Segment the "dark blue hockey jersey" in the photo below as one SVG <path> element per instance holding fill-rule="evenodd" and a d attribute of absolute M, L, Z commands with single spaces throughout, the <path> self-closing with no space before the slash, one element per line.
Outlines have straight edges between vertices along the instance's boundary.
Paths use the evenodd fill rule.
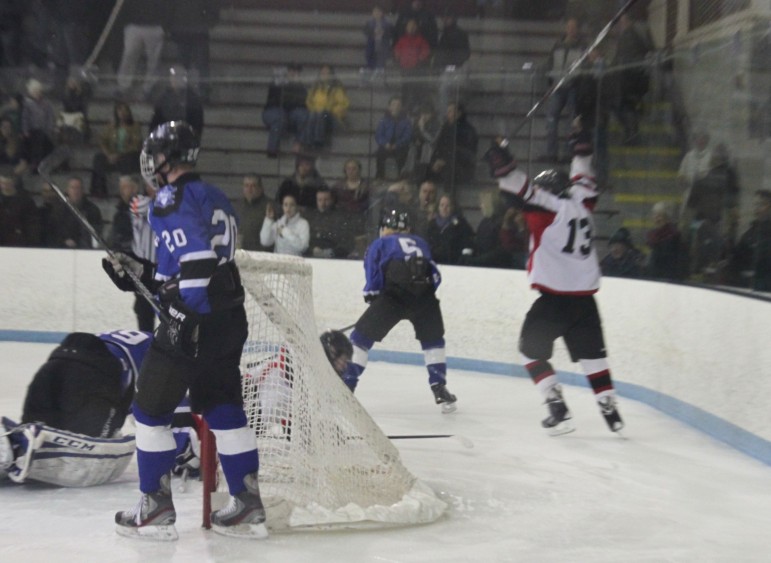
<path fill-rule="evenodd" d="M 129 330 L 116 330 L 111 332 L 102 333 L 97 336 L 106 344 L 108 349 L 121 363 L 121 385 L 124 392 L 131 386 L 135 384 L 139 369 L 153 339 L 152 333 L 148 332 Z"/>
<path fill-rule="evenodd" d="M 364 262 L 366 281 L 364 289 L 364 295 L 378 295 L 385 287 L 385 274 L 388 263 L 394 260 L 406 260 L 412 256 L 422 257 L 429 261 L 432 282 L 435 290 L 441 284 L 441 277 L 436 264 L 433 260 L 427 242 L 417 235 L 406 233 L 394 233 L 379 238 L 372 242 L 365 253 Z"/>
<path fill-rule="evenodd" d="M 217 266 L 234 260 L 238 228 L 237 216 L 230 202 L 221 190 L 204 182 L 195 174 L 187 173 L 159 190 L 152 204 L 149 215 L 150 224 L 158 239 L 156 281 L 163 282 L 178 277 L 180 295 L 185 304 L 198 313 L 210 313 L 211 309 L 208 293 L 209 282 Z"/>

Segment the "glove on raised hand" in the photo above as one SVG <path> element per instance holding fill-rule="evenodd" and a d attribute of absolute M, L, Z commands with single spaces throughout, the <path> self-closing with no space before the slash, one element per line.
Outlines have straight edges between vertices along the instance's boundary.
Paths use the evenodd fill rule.
<path fill-rule="evenodd" d="M 504 139 L 500 140 L 496 139 L 491 142 L 491 145 L 484 155 L 484 159 L 488 162 L 491 178 L 500 178 L 507 175 L 516 168 L 517 165 L 512 154 L 508 149 L 508 142 Z"/>
<path fill-rule="evenodd" d="M 571 133 L 568 139 L 568 146 L 570 147 L 572 156 L 591 156 L 594 152 L 592 133 L 584 129 L 580 129 Z"/>
<path fill-rule="evenodd" d="M 153 282 L 153 276 L 155 265 L 150 261 L 140 258 L 132 253 L 115 252 L 102 259 L 102 267 L 116 286 L 123 291 L 136 291 L 135 283 L 126 272 L 126 270 L 132 271 L 146 287 L 150 288 Z"/>

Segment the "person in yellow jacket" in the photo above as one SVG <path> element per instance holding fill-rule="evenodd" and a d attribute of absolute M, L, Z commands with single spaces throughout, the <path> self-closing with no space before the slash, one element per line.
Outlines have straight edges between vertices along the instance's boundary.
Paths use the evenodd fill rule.
<path fill-rule="evenodd" d="M 343 85 L 335 76 L 333 68 L 329 65 L 323 65 L 320 69 L 317 79 L 308 91 L 306 105 L 309 112 L 309 117 L 302 135 L 302 143 L 306 146 L 312 148 L 322 148 L 328 144 L 334 129 L 344 123 L 350 103 L 348 96 Z"/>

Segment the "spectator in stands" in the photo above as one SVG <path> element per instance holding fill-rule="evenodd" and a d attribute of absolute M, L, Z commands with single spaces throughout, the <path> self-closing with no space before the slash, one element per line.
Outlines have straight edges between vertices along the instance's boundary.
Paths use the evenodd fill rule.
<path fill-rule="evenodd" d="M 0 176 L 0 246 L 28 247 L 39 246 L 41 239 L 41 223 L 38 209 L 30 195 L 17 189 L 14 179 L 8 176 Z"/>
<path fill-rule="evenodd" d="M 204 125 L 204 110 L 201 99 L 194 89 L 189 85 L 186 68 L 175 65 L 170 68 L 168 84 L 154 105 L 154 109 L 149 126 L 150 133 L 159 125 L 171 121 L 185 121 L 191 126 L 199 138 L 202 136 Z"/>
<path fill-rule="evenodd" d="M 372 10 L 372 17 L 365 22 L 364 31 L 366 42 L 365 58 L 367 74 L 366 79 L 374 83 L 379 76 L 385 81 L 385 73 L 386 63 L 390 56 L 394 38 L 394 26 L 385 15 L 383 8 L 379 5 L 375 5 Z"/>
<path fill-rule="evenodd" d="M 330 188 L 323 186 L 317 192 L 316 196 L 317 204 L 316 208 L 307 213 L 307 219 L 310 230 L 310 238 L 307 256 L 317 258 L 347 258 L 353 248 L 353 238 L 351 229 L 347 223 L 345 214 L 336 208 L 333 193 Z"/>
<path fill-rule="evenodd" d="M 436 47 L 438 40 L 438 29 L 435 15 L 425 8 L 423 0 L 412 0 L 408 6 L 400 10 L 398 16 L 395 27 L 395 41 L 397 41 L 404 35 L 408 33 L 407 29 L 410 20 L 414 20 L 417 25 L 417 30 L 420 35 L 425 38 L 431 48 Z"/>
<path fill-rule="evenodd" d="M 430 102 L 424 101 L 420 106 L 419 112 L 414 122 L 412 129 L 412 139 L 409 153 L 407 161 L 406 168 L 412 174 L 414 178 L 424 178 L 428 168 L 441 125 L 436 115 L 434 107 Z"/>
<path fill-rule="evenodd" d="M 47 248 L 59 248 L 58 227 L 56 224 L 56 219 L 59 215 L 58 207 L 63 205 L 62 201 L 47 182 L 41 182 L 40 189 L 41 203 L 38 209 L 41 225 L 41 235 L 40 246 Z"/>
<path fill-rule="evenodd" d="M 20 180 L 21 176 L 28 170 L 29 166 L 28 159 L 25 150 L 25 146 L 20 134 L 15 128 L 11 119 L 7 117 L 0 118 L 0 166 L 6 175 L 10 175 L 16 180 Z"/>
<path fill-rule="evenodd" d="M 434 53 L 433 64 L 435 71 L 439 73 L 438 107 L 445 108 L 450 101 L 458 102 L 461 98 L 461 93 L 466 81 L 467 74 L 464 67 L 465 63 L 469 60 L 471 53 L 468 34 L 458 26 L 457 16 L 448 12 L 443 19 L 443 29 Z"/>
<path fill-rule="evenodd" d="M 57 122 L 58 134 L 58 145 L 76 145 L 88 140 L 90 135 L 89 110 L 89 105 L 92 93 L 89 83 L 76 76 L 71 76 L 67 79 L 62 99 L 62 110 L 59 114 Z"/>
<path fill-rule="evenodd" d="M 274 253 L 301 256 L 307 251 L 310 239 L 310 230 L 308 222 L 299 214 L 297 201 L 293 194 L 286 194 L 282 199 L 282 207 L 283 215 L 277 220 L 275 210 L 271 204 L 266 206 L 266 216 L 260 234 L 260 241 L 263 246 L 269 246 L 274 245 Z"/>
<path fill-rule="evenodd" d="M 749 286 L 752 290 L 767 292 L 771 292 L 771 190 L 763 189 L 756 191 L 754 209 L 755 218 L 749 227 L 741 236 L 731 256 L 729 268 L 735 282 L 745 287 Z"/>
<path fill-rule="evenodd" d="M 14 129 L 19 133 L 22 129 L 22 115 L 24 103 L 24 95 L 18 93 L 7 96 L 3 96 L 3 104 L 0 108 L 0 118 L 8 118 L 12 122 Z"/>
<path fill-rule="evenodd" d="M 118 191 L 119 197 L 113 217 L 110 232 L 107 241 L 111 249 L 123 252 L 131 252 L 132 250 L 134 235 L 132 221 L 132 212 L 131 205 L 132 201 L 138 194 L 139 185 L 128 175 L 120 176 L 118 184 Z"/>
<path fill-rule="evenodd" d="M 247 250 L 270 252 L 274 249 L 269 246 L 263 246 L 260 242 L 260 232 L 265 219 L 266 209 L 271 202 L 264 192 L 262 179 L 256 172 L 244 175 L 242 182 L 242 189 L 243 197 L 240 201 L 237 209 L 240 221 L 239 227 L 240 247 Z"/>
<path fill-rule="evenodd" d="M 623 14 L 618 22 L 619 32 L 614 58 L 611 64 L 615 67 L 627 67 L 612 73 L 612 80 L 618 81 L 615 87 L 617 98 L 613 105 L 615 113 L 624 130 L 624 144 L 639 144 L 639 123 L 642 110 L 641 104 L 649 86 L 649 75 L 648 70 L 643 64 L 644 60 L 654 48 L 652 39 L 647 28 L 638 27 L 628 14 Z"/>
<path fill-rule="evenodd" d="M 210 30 L 219 22 L 220 14 L 220 0 L 171 0 L 171 15 L 168 23 L 167 30 L 172 40 L 177 47 L 177 57 L 181 64 L 191 72 L 191 86 L 202 100 L 208 102 L 210 93 Z"/>
<path fill-rule="evenodd" d="M 452 190 L 459 186 L 473 181 L 476 172 L 478 139 L 476 129 L 467 120 L 464 104 L 452 102 L 447 107 L 444 122 L 438 135 L 434 151 L 429 165 L 428 176 L 443 186 L 445 190 Z"/>
<path fill-rule="evenodd" d="M 343 166 L 344 177 L 333 186 L 333 195 L 338 209 L 346 215 L 346 219 L 350 224 L 351 230 L 354 235 L 361 235 L 365 233 L 367 217 L 370 206 L 370 186 L 368 181 L 362 177 L 362 165 L 357 159 L 348 159 Z"/>
<path fill-rule="evenodd" d="M 432 220 L 429 221 L 427 231 L 427 240 L 433 257 L 436 262 L 442 264 L 458 264 L 463 255 L 469 255 L 473 252 L 474 238 L 474 233 L 473 229 L 462 215 L 456 211 L 456 207 L 449 195 L 445 194 L 440 196 L 437 205 L 437 210 Z"/>
<path fill-rule="evenodd" d="M 99 138 L 98 142 L 100 151 L 94 155 L 92 164 L 91 187 L 91 195 L 97 197 L 104 197 L 108 195 L 107 182 L 107 173 L 116 171 L 123 175 L 139 173 L 139 157 L 142 145 L 143 139 L 139 124 L 134 118 L 130 107 L 125 101 L 115 101 L 113 108 L 112 120 L 105 128 Z"/>
<path fill-rule="evenodd" d="M 436 217 L 438 202 L 438 188 L 436 184 L 433 180 L 427 179 L 420 183 L 418 190 L 417 204 L 415 212 L 410 215 L 414 217 L 411 232 L 427 240 L 428 238 L 428 229 L 429 223 Z"/>
<path fill-rule="evenodd" d="M 546 73 L 551 87 L 565 75 L 567 71 L 581 56 L 586 48 L 586 44 L 580 32 L 579 21 L 575 18 L 570 18 L 566 21 L 564 35 L 552 48 L 546 66 Z M 571 120 L 575 117 L 576 85 L 575 79 L 570 79 L 552 93 L 546 105 L 546 132 L 547 138 L 545 154 L 538 159 L 556 163 L 559 156 L 559 120 L 564 109 L 568 107 L 571 112 Z"/>
<path fill-rule="evenodd" d="M 419 32 L 417 22 L 412 19 L 407 22 L 405 34 L 398 38 L 394 46 L 393 55 L 401 70 L 402 90 L 402 102 L 409 113 L 424 99 L 424 83 L 431 56 L 431 48 L 428 42 Z"/>
<path fill-rule="evenodd" d="M 154 0 L 135 0 L 123 4 L 121 15 L 123 26 L 123 50 L 117 73 L 118 97 L 126 100 L 131 99 L 130 91 L 137 72 L 140 58 L 144 56 L 144 81 L 142 87 L 142 98 L 149 101 L 158 78 L 158 68 L 164 44 L 165 29 L 169 24 L 171 3 Z"/>
<path fill-rule="evenodd" d="M 325 147 L 329 142 L 334 130 L 344 125 L 350 101 L 343 85 L 336 77 L 333 68 L 329 65 L 321 65 L 317 79 L 308 91 L 306 102 L 308 113 L 308 118 L 302 134 L 302 144 L 313 149 L 319 149 Z"/>
<path fill-rule="evenodd" d="M 395 161 L 398 173 L 402 171 L 406 161 L 412 136 L 412 124 L 410 119 L 403 111 L 402 98 L 394 95 L 389 101 L 388 110 L 378 123 L 375 133 L 375 140 L 378 146 L 376 154 L 376 179 L 385 179 L 386 160 L 392 157 Z"/>
<path fill-rule="evenodd" d="M 682 237 L 673 219 L 672 205 L 667 202 L 660 201 L 654 205 L 652 211 L 652 219 L 654 228 L 646 233 L 646 244 L 650 250 L 646 272 L 647 276 L 653 279 L 668 280 L 681 280 L 686 269 Z"/>
<path fill-rule="evenodd" d="M 89 232 L 66 205 L 58 205 L 54 207 L 53 223 L 56 229 L 56 247 L 90 249 L 95 245 Z M 102 233 L 103 221 L 100 210 L 85 194 L 83 182 L 78 176 L 71 176 L 68 181 L 65 189 L 66 196 L 70 203 L 79 211 L 98 233 Z"/>
<path fill-rule="evenodd" d="M 710 135 L 704 131 L 697 131 L 693 137 L 693 146 L 684 156 L 679 167 L 678 174 L 678 182 L 683 192 L 683 201 L 680 218 L 681 224 L 681 228 L 689 228 L 691 215 L 687 210 L 687 203 L 690 197 L 690 192 L 695 181 L 703 177 L 709 172 L 712 154 L 712 148 L 710 144 Z"/>
<path fill-rule="evenodd" d="M 280 140 L 283 135 L 289 132 L 295 135 L 294 151 L 298 152 L 301 147 L 299 137 L 304 129 L 308 118 L 308 111 L 306 106 L 307 90 L 300 80 L 301 65 L 291 64 L 287 67 L 280 69 L 275 73 L 273 82 L 268 89 L 267 99 L 262 114 L 263 123 L 269 130 L 267 148 L 267 156 L 273 158 L 278 156 Z"/>
<path fill-rule="evenodd" d="M 630 278 L 641 278 L 644 258 L 641 252 L 635 247 L 631 237 L 631 234 L 627 228 L 621 227 L 611 236 L 608 242 L 609 250 L 608 254 L 601 260 L 600 265 L 602 274 L 606 276 Z"/>
<path fill-rule="evenodd" d="M 52 26 L 50 38 L 51 42 L 49 56 L 54 66 L 54 90 L 58 95 L 63 92 L 67 77 L 71 75 L 85 62 L 91 48 L 89 31 L 90 13 L 93 9 L 92 0 L 48 0 L 45 4 L 51 18 Z"/>
<path fill-rule="evenodd" d="M 22 61 L 21 50 L 26 0 L 2 0 L 0 3 L 0 44 L 2 47 L 0 50 L 0 66 L 7 68 L 12 68 L 20 66 Z"/>
<path fill-rule="evenodd" d="M 45 96 L 42 83 L 35 79 L 30 79 L 27 83 L 27 95 L 24 99 L 22 111 L 22 134 L 25 144 L 25 152 L 29 160 L 30 167 L 36 170 L 38 165 L 54 148 L 56 121 L 56 113 L 52 104 Z"/>
<path fill-rule="evenodd" d="M 709 170 L 705 176 L 694 181 L 686 205 L 696 221 L 706 224 L 708 229 L 715 232 L 715 236 L 727 241 L 735 240 L 738 217 L 737 209 L 740 189 L 738 173 L 732 163 L 726 146 L 721 143 L 716 145 L 712 151 Z"/>
<path fill-rule="evenodd" d="M 296 160 L 295 173 L 291 176 L 286 178 L 281 184 L 276 195 L 276 202 L 283 206 L 284 197 L 287 195 L 292 195 L 297 206 L 308 209 L 312 209 L 316 207 L 316 192 L 324 183 L 315 166 L 315 159 L 307 155 L 299 155 Z"/>
<path fill-rule="evenodd" d="M 514 256 L 509 242 L 517 240 L 518 225 L 511 216 L 506 230 L 514 229 L 516 233 L 509 233 L 503 234 L 504 213 L 503 206 L 497 191 L 493 189 L 484 189 L 479 194 L 479 202 L 482 218 L 477 227 L 473 247 L 473 253 L 464 255 L 460 259 L 459 264 L 472 266 L 502 268 L 514 268 Z M 524 238 L 524 248 L 523 252 L 527 253 L 527 234 L 526 229 L 520 238 Z M 510 208 L 516 213 L 516 208 Z"/>

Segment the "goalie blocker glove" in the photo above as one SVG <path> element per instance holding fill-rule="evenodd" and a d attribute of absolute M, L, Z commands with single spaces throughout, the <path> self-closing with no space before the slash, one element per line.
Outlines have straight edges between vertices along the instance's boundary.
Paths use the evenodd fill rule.
<path fill-rule="evenodd" d="M 154 284 L 153 278 L 155 269 L 155 264 L 147 260 L 141 258 L 130 252 L 126 253 L 122 252 L 115 252 L 102 260 L 102 267 L 115 285 L 122 291 L 136 291 L 137 288 L 134 281 L 125 271 L 130 269 L 145 287 L 151 292 Z"/>

